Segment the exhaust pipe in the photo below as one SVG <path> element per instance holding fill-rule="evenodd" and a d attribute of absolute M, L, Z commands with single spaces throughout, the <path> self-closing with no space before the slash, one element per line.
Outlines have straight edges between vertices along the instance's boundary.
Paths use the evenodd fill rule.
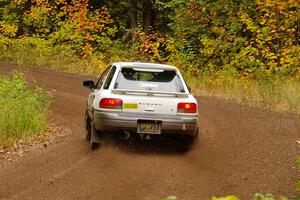
<path fill-rule="evenodd" d="M 132 136 L 131 135 L 130 131 L 126 130 L 123 130 L 118 132 L 118 137 L 122 140 L 130 140 L 128 139 Z"/>

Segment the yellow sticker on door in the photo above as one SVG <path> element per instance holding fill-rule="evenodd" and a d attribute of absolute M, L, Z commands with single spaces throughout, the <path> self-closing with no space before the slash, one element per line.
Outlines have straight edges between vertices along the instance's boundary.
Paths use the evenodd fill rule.
<path fill-rule="evenodd" d="M 124 109 L 137 109 L 138 108 L 138 104 L 136 103 L 124 103 L 123 105 Z"/>

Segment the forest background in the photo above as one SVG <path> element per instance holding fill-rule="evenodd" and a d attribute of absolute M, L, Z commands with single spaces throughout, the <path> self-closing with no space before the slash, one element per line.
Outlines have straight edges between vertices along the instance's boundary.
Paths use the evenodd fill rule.
<path fill-rule="evenodd" d="M 171 64 L 180 68 L 195 94 L 209 96 L 215 96 L 231 99 L 239 102 L 280 111 L 288 111 L 296 114 L 300 114 L 300 38 L 300 2 L 295 0 L 142 0 L 0 0 L 0 61 L 13 62 L 23 66 L 36 66 L 77 73 L 97 75 L 110 63 L 116 61 L 147 61 Z"/>

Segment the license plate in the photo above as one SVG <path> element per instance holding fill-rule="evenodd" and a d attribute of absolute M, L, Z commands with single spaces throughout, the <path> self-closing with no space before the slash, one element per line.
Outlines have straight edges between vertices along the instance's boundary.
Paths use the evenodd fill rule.
<path fill-rule="evenodd" d="M 139 133 L 154 134 L 160 134 L 161 132 L 161 122 L 159 121 L 138 121 L 138 128 L 137 132 Z"/>
<path fill-rule="evenodd" d="M 138 104 L 136 103 L 124 103 L 123 105 L 124 109 L 137 109 L 138 108 Z"/>

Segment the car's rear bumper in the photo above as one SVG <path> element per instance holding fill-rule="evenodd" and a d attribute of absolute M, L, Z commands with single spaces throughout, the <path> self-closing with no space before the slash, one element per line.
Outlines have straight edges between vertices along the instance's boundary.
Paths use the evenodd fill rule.
<path fill-rule="evenodd" d="M 115 132 L 119 130 L 128 130 L 133 132 L 137 131 L 138 120 L 154 120 L 162 122 L 162 127 L 161 134 L 179 134 L 190 135 L 194 136 L 197 135 L 198 127 L 198 116 L 181 116 L 177 115 L 175 116 L 169 115 L 165 115 L 149 113 L 137 114 L 118 112 L 110 112 L 98 111 L 94 110 L 94 121 L 96 129 L 101 132 Z"/>

